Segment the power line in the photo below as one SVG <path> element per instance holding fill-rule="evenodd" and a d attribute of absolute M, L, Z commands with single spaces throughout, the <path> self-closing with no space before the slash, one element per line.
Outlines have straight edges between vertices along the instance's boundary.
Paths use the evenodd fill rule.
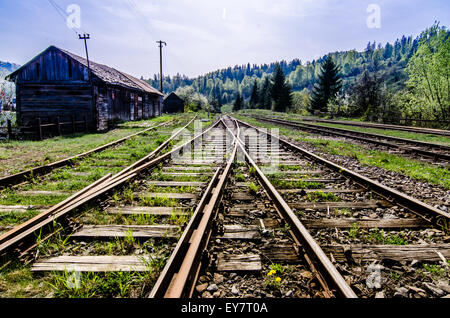
<path fill-rule="evenodd" d="M 126 0 L 126 2 L 129 7 L 133 13 L 136 17 L 139 22 L 143 27 L 143 28 L 148 34 L 152 36 L 152 34 L 148 28 L 147 19 L 141 12 L 136 4 L 133 0 Z"/>
<path fill-rule="evenodd" d="M 63 9 L 56 3 L 52 0 L 47 0 L 50 4 L 61 17 L 64 21 L 66 24 L 67 20 L 68 16 L 69 16 L 64 9 Z M 77 35 L 79 35 L 79 33 L 73 28 L 69 28 Z M 84 31 L 80 26 L 79 30 L 84 32 Z"/>

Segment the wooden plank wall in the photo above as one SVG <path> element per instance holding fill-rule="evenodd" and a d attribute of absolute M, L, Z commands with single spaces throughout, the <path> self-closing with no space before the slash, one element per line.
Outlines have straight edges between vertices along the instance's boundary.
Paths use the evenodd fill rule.
<path fill-rule="evenodd" d="M 92 103 L 91 86 L 88 84 L 64 84 L 56 85 L 46 84 L 20 84 L 20 107 L 18 114 L 23 125 L 35 125 L 36 118 L 41 118 L 41 124 L 54 123 L 58 115 L 60 122 L 68 122 L 72 120 L 72 114 L 76 120 L 82 120 L 86 114 L 88 123 L 92 128 L 94 125 L 94 118 L 92 108 Z"/>
<path fill-rule="evenodd" d="M 18 118 L 21 125 L 36 125 L 36 118 L 40 118 L 42 124 L 55 123 L 58 115 L 60 122 L 70 122 L 73 115 L 77 121 L 81 121 L 86 115 L 89 128 L 93 130 L 102 131 L 109 129 L 113 122 L 119 120 L 126 121 L 144 119 L 161 115 L 162 98 L 157 95 L 140 92 L 122 87 L 101 82 L 94 76 L 90 84 L 87 69 L 84 65 L 68 57 L 58 50 L 49 50 L 26 65 L 17 77 L 17 104 Z"/>

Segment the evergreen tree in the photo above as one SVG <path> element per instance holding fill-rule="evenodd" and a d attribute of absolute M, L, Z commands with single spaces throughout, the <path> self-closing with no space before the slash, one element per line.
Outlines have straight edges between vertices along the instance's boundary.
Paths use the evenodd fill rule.
<path fill-rule="evenodd" d="M 233 111 L 236 111 L 234 112 L 241 110 L 243 106 L 243 99 L 240 94 L 241 93 L 237 93 L 237 96 L 235 101 L 233 105 Z"/>
<path fill-rule="evenodd" d="M 342 86 L 342 81 L 340 77 L 339 71 L 339 67 L 335 65 L 331 57 L 332 56 L 328 56 L 323 63 L 319 77 L 317 82 L 314 86 L 311 97 L 311 105 L 310 112 L 319 111 L 323 112 L 327 111 L 327 105 L 329 101 L 334 99 Z"/>
<path fill-rule="evenodd" d="M 258 103 L 258 99 L 259 95 L 258 90 L 257 80 L 255 79 L 252 89 L 251 96 L 250 94 L 250 99 L 249 103 L 250 107 L 251 108 L 255 109 Z"/>
<path fill-rule="evenodd" d="M 273 78 L 273 85 L 271 91 L 271 97 L 274 102 L 274 110 L 280 112 L 284 112 L 292 106 L 292 101 L 291 90 L 290 86 L 286 83 L 285 76 L 282 69 L 280 64 L 277 64 L 275 70 Z"/>
<path fill-rule="evenodd" d="M 262 87 L 260 91 L 259 104 L 262 109 L 265 109 L 270 110 L 271 108 L 271 84 L 269 78 L 266 76 L 263 83 Z"/>

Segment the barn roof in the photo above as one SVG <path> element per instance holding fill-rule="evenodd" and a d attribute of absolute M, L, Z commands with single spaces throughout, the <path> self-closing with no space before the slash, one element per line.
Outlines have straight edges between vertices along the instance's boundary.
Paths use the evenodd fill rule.
<path fill-rule="evenodd" d="M 94 62 L 90 60 L 89 64 L 92 75 L 93 74 L 102 81 L 109 84 L 121 86 L 163 96 L 163 94 L 159 91 L 150 85 L 146 82 L 137 78 L 108 66 Z M 59 48 L 55 46 L 51 46 L 48 48 L 19 69 L 7 76 L 7 79 L 14 80 L 15 76 L 29 63 L 45 53 L 49 50 L 56 50 L 60 51 L 74 60 L 79 63 L 87 67 L 87 61 L 86 59 L 68 51 Z"/>
<path fill-rule="evenodd" d="M 182 101 L 183 103 L 183 100 L 174 92 L 172 92 L 164 98 L 164 101 L 169 99 L 173 99 Z"/>

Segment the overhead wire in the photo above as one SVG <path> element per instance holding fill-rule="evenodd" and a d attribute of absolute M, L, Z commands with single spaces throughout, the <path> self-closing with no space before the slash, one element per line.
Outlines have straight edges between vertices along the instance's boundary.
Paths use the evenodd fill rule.
<path fill-rule="evenodd" d="M 66 11 L 59 6 L 54 0 L 47 0 L 48 2 L 55 10 L 61 17 L 64 21 L 65 22 L 67 22 L 67 19 L 69 16 Z M 70 28 L 78 37 L 79 33 L 74 29 L 76 28 Z M 85 33 L 83 29 L 82 29 L 80 25 L 80 31 L 82 31 L 82 33 Z"/>

